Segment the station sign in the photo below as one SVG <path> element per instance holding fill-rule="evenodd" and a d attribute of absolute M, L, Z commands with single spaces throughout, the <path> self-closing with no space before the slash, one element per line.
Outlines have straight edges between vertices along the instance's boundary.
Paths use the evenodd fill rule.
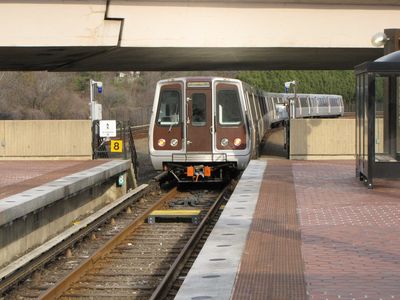
<path fill-rule="evenodd" d="M 123 145 L 122 140 L 111 140 L 110 147 L 110 151 L 113 152 L 117 152 L 122 153 L 123 151 Z"/>
<path fill-rule="evenodd" d="M 116 137 L 117 134 L 116 129 L 116 120 L 100 120 L 99 123 L 99 136 L 102 137 Z"/>

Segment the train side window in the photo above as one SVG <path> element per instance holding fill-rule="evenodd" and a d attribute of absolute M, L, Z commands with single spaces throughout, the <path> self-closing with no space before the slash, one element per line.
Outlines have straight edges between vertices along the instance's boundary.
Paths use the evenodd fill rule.
<path fill-rule="evenodd" d="M 266 98 L 263 96 L 260 97 L 263 109 L 263 115 L 264 115 L 266 114 L 268 110 L 266 102 Z"/>
<path fill-rule="evenodd" d="M 206 95 L 201 93 L 195 93 L 197 94 L 192 94 L 192 125 L 195 126 L 205 126 L 207 121 L 206 118 L 207 114 L 206 113 Z"/>
<path fill-rule="evenodd" d="M 170 126 L 179 124 L 180 120 L 180 112 L 181 94 L 179 90 L 162 90 L 160 93 L 160 97 L 158 110 L 157 115 L 157 122 L 159 125 Z"/>
<path fill-rule="evenodd" d="M 236 126 L 242 123 L 242 116 L 238 92 L 237 87 L 233 86 L 234 89 L 230 88 L 231 89 L 217 89 L 217 111 L 218 121 L 220 125 L 225 126 Z"/>
<path fill-rule="evenodd" d="M 301 107 L 304 107 L 302 108 L 308 107 L 308 99 L 305 97 L 301 97 L 300 99 Z"/>
<path fill-rule="evenodd" d="M 250 105 L 250 109 L 252 117 L 255 123 L 258 119 L 255 105 L 254 95 L 249 93 L 248 92 L 248 96 Z"/>

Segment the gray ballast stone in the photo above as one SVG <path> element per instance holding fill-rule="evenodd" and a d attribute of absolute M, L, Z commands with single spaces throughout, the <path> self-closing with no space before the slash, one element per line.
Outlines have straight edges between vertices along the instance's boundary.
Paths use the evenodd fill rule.
<path fill-rule="evenodd" d="M 0 200 L 0 226 L 31 213 L 56 201 L 94 185 L 103 183 L 111 177 L 124 172 L 130 168 L 130 160 L 112 160 L 101 165 L 52 181 L 48 183 L 8 197 Z"/>
<path fill-rule="evenodd" d="M 225 299 L 230 299 L 246 242 L 247 237 L 252 221 L 259 194 L 264 172 L 266 168 L 266 161 L 252 160 L 249 164 L 225 207 L 223 212 L 188 274 L 185 279 L 175 298 L 176 300 Z"/>

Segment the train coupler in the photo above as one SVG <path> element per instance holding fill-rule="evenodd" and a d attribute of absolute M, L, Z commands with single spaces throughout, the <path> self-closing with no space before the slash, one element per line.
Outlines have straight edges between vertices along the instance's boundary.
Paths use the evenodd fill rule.
<path fill-rule="evenodd" d="M 212 169 L 210 166 L 199 165 L 197 166 L 190 166 L 186 167 L 186 173 L 187 177 L 191 177 L 195 183 L 199 181 L 199 179 L 203 179 L 206 177 L 211 177 Z"/>

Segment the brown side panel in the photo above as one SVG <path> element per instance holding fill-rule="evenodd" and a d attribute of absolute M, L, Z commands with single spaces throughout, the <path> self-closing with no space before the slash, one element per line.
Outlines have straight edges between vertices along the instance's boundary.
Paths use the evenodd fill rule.
<path fill-rule="evenodd" d="M 156 118 L 156 123 L 154 127 L 153 136 L 153 145 L 155 150 L 182 150 L 183 126 L 182 105 L 183 89 L 183 85 L 178 83 L 174 83 L 169 85 L 165 85 L 161 88 L 160 92 L 167 90 L 179 90 L 181 95 L 180 104 L 180 121 L 178 125 L 174 125 L 170 127 L 169 125 L 161 125 L 157 124 L 157 115 Z M 158 146 L 159 139 L 164 139 L 166 142 L 165 146 L 163 147 Z M 178 145 L 174 147 L 170 145 L 172 139 L 178 139 Z"/>

